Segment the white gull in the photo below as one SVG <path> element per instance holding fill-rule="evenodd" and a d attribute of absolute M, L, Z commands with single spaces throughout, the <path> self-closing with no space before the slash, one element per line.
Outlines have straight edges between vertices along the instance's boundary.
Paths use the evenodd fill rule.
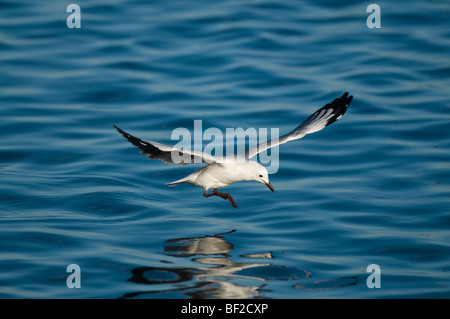
<path fill-rule="evenodd" d="M 152 141 L 145 141 L 130 134 L 113 125 L 128 141 L 139 148 L 141 153 L 145 155 L 150 159 L 159 159 L 166 163 L 183 165 L 202 162 L 208 164 L 189 175 L 176 181 L 167 184 L 165 185 L 172 186 L 184 183 L 189 183 L 204 189 L 203 197 L 218 196 L 224 199 L 228 199 L 232 206 L 237 207 L 236 203 L 230 194 L 218 192 L 218 189 L 240 181 L 255 181 L 263 183 L 273 192 L 275 191 L 269 181 L 268 172 L 266 168 L 260 164 L 250 159 L 267 149 L 290 141 L 299 139 L 307 135 L 321 130 L 343 116 L 347 109 L 353 97 L 346 92 L 342 97 L 336 99 L 315 112 L 301 124 L 288 134 L 284 135 L 279 138 L 248 148 L 244 154 L 239 154 L 232 157 L 217 157 L 206 153 L 181 149 Z M 188 163 L 184 161 L 179 163 L 174 161 L 172 155 L 175 151 L 179 156 L 186 155 L 191 159 Z M 207 194 L 208 189 L 213 189 L 213 193 Z"/>

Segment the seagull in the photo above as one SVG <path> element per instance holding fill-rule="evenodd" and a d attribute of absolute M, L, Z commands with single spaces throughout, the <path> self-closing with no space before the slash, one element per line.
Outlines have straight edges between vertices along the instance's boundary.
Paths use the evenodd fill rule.
<path fill-rule="evenodd" d="M 206 163 L 207 165 L 197 170 L 191 174 L 183 178 L 167 184 L 167 186 L 174 186 L 185 183 L 191 184 L 204 188 L 203 197 L 217 196 L 229 201 L 232 206 L 237 208 L 236 203 L 230 194 L 219 192 L 218 189 L 240 181 L 256 181 L 265 185 L 274 193 L 274 189 L 269 181 L 268 172 L 266 168 L 257 162 L 250 159 L 267 149 L 295 140 L 303 138 L 305 135 L 320 131 L 342 117 L 345 113 L 353 97 L 346 92 L 339 98 L 335 99 L 318 110 L 289 133 L 282 136 L 246 149 L 244 153 L 235 155 L 231 157 L 221 157 L 215 156 L 202 152 L 183 149 L 168 145 L 152 141 L 145 141 L 126 132 L 113 124 L 113 127 L 121 134 L 132 144 L 140 149 L 140 153 L 147 156 L 150 159 L 157 159 L 169 164 L 176 164 L 183 165 L 195 163 Z M 173 156 L 173 151 L 183 157 L 183 161 L 174 161 Z M 206 193 L 212 188 L 212 193 L 208 194 Z M 186 163 L 185 158 L 191 158 Z"/>

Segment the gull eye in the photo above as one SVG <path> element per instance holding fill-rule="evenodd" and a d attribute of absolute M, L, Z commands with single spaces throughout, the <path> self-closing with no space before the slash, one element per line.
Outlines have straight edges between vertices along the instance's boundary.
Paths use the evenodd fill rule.
<path fill-rule="evenodd" d="M 263 176 L 264 175 L 260 175 L 258 176 L 262 178 Z"/>

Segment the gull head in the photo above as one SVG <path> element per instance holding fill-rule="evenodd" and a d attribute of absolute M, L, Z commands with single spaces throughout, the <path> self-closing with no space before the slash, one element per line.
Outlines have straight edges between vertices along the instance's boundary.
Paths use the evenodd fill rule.
<path fill-rule="evenodd" d="M 251 176 L 251 180 L 257 181 L 262 183 L 266 185 L 272 192 L 274 192 L 274 188 L 272 186 L 269 181 L 268 172 L 266 168 L 260 164 L 258 163 L 252 163 Z"/>

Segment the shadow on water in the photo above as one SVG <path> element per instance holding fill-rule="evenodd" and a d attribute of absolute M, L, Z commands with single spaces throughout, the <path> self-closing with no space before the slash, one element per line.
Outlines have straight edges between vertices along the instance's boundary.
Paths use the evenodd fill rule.
<path fill-rule="evenodd" d="M 120 298 L 223 298 L 259 298 L 264 297 L 264 288 L 267 280 L 291 280 L 309 278 L 311 273 L 303 269 L 293 269 L 262 262 L 233 262 L 231 253 L 234 246 L 223 238 L 223 235 L 236 232 L 233 230 L 228 232 L 210 236 L 187 238 L 179 238 L 167 240 L 164 247 L 164 254 L 177 257 L 186 258 L 197 256 L 191 260 L 199 265 L 195 267 L 137 267 L 131 270 L 132 276 L 128 281 L 149 286 L 149 290 L 127 293 Z M 269 260 L 274 259 L 271 252 L 241 255 L 240 257 L 256 260 Z M 265 269 L 262 271 L 253 271 L 257 269 Z"/>

